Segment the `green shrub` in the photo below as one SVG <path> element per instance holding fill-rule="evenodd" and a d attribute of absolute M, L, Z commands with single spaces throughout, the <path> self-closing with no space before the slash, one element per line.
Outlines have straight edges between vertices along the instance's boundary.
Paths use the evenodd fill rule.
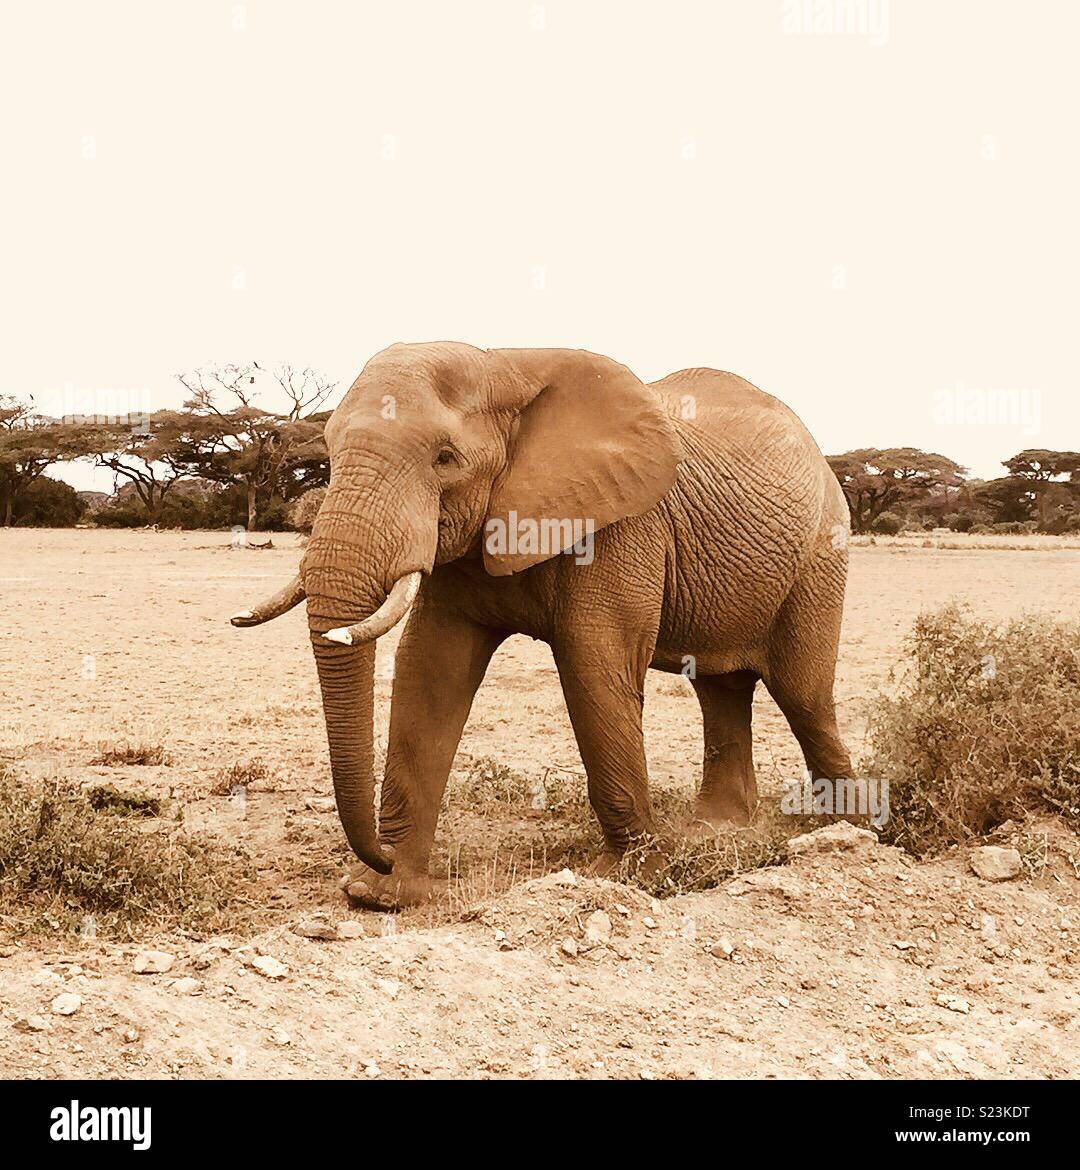
<path fill-rule="evenodd" d="M 1060 513 L 1052 517 L 1041 527 L 1040 531 L 1053 535 L 1060 535 L 1080 533 L 1080 511 Z"/>
<path fill-rule="evenodd" d="M 919 616 L 909 641 L 910 658 L 898 695 L 878 697 L 872 706 L 869 728 L 871 754 L 863 773 L 889 781 L 890 817 L 882 832 L 885 839 L 922 855 L 991 831 L 996 825 L 1031 811 L 1053 811 L 1075 821 L 1080 813 L 1080 624 L 1027 615 L 1000 628 L 974 619 L 954 606 Z"/>
<path fill-rule="evenodd" d="M 18 496 L 13 511 L 13 523 L 20 527 L 71 527 L 80 521 L 87 510 L 86 504 L 69 484 L 43 475 L 34 481 Z"/>
<path fill-rule="evenodd" d="M 899 533 L 904 525 L 902 519 L 893 512 L 883 512 L 871 523 L 871 531 L 876 534 L 885 535 L 895 535 Z"/>

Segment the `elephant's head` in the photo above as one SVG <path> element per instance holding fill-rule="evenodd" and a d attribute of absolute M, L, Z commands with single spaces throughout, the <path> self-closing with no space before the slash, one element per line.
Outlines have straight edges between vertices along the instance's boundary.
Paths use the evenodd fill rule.
<path fill-rule="evenodd" d="M 658 398 L 622 364 L 581 350 L 480 350 L 457 342 L 393 346 L 370 360 L 328 422 L 325 431 L 331 466 L 330 484 L 305 551 L 298 578 L 262 605 L 234 616 L 234 625 L 253 625 L 274 617 L 306 598 L 310 634 L 320 680 L 338 810 L 351 847 L 363 861 L 381 874 L 392 871 L 392 857 L 379 843 L 375 827 L 373 761 L 374 640 L 404 617 L 424 576 L 436 566 L 467 556 L 482 556 L 487 573 L 499 576 L 519 571 L 568 549 L 585 525 L 592 530 L 649 509 L 672 486 L 679 457 L 679 442 Z M 533 520 L 560 543 L 485 543 L 484 534 L 517 519 Z"/>

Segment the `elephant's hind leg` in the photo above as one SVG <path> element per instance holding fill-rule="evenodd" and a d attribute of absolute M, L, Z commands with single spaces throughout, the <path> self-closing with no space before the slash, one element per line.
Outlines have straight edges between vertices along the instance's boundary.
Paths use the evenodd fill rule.
<path fill-rule="evenodd" d="M 831 573 L 821 573 L 811 586 L 797 585 L 785 605 L 773 633 L 767 668 L 762 675 L 768 689 L 787 720 L 802 750 L 807 767 L 814 778 L 838 779 L 853 777 L 850 758 L 838 732 L 833 693 L 843 594 L 843 574 L 834 567 Z"/>
<path fill-rule="evenodd" d="M 703 714 L 704 736 L 703 781 L 694 806 L 697 818 L 714 826 L 724 822 L 748 823 L 758 801 L 753 761 L 751 724 L 752 703 L 758 676 L 751 671 L 737 671 L 729 674 L 699 677 L 692 680 Z"/>

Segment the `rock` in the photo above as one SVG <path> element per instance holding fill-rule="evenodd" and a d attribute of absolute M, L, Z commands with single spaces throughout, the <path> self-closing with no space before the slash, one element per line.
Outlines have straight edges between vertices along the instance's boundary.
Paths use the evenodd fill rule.
<path fill-rule="evenodd" d="M 293 933 L 306 938 L 327 941 L 335 941 L 340 937 L 337 927 L 332 923 L 322 918 L 308 918 L 300 921 L 293 926 Z"/>
<path fill-rule="evenodd" d="M 53 999 L 50 1006 L 53 1014 L 64 1016 L 71 1016 L 81 1008 L 83 1000 L 78 995 L 71 993 L 61 993 Z"/>
<path fill-rule="evenodd" d="M 735 949 L 734 945 L 729 938 L 723 937 L 718 940 L 710 950 L 710 954 L 716 958 L 725 959 L 730 959 L 734 956 Z"/>
<path fill-rule="evenodd" d="M 1022 865 L 1020 853 L 1015 848 L 996 846 L 982 846 L 972 850 L 969 856 L 969 862 L 972 869 L 983 880 L 994 882 L 1009 880 L 1019 875 Z"/>
<path fill-rule="evenodd" d="M 968 1014 L 970 1011 L 970 1004 L 964 999 L 960 997 L 950 996 L 942 994 L 938 996 L 937 1001 L 938 1005 L 948 1010 L 962 1014 Z"/>
<path fill-rule="evenodd" d="M 289 1046 L 292 1042 L 291 1036 L 283 1029 L 279 1027 L 276 1027 L 270 1031 L 270 1039 L 273 1044 L 280 1046 Z"/>
<path fill-rule="evenodd" d="M 250 962 L 251 967 L 266 978 L 273 980 L 283 979 L 288 974 L 288 968 L 284 963 L 269 955 L 257 955 Z"/>
<path fill-rule="evenodd" d="M 338 937 L 344 940 L 362 938 L 365 934 L 363 926 L 358 922 L 347 920 L 338 923 L 336 928 Z"/>
<path fill-rule="evenodd" d="M 612 928 L 611 920 L 608 914 L 602 910 L 596 910 L 587 919 L 585 925 L 585 939 L 592 946 L 606 945 L 610 940 Z"/>
<path fill-rule="evenodd" d="M 189 995 L 194 994 L 200 990 L 202 986 L 199 981 L 191 977 L 183 977 L 174 981 L 171 985 L 172 990 L 182 995 Z"/>
<path fill-rule="evenodd" d="M 566 955 L 572 958 L 577 957 L 579 950 L 577 942 L 571 937 L 566 937 L 560 945 L 561 951 Z"/>
<path fill-rule="evenodd" d="M 657 922 L 650 916 L 645 915 L 642 919 L 642 924 L 648 929 L 652 930 L 657 928 Z"/>
<path fill-rule="evenodd" d="M 787 843 L 787 852 L 790 857 L 802 856 L 855 849 L 871 848 L 877 845 L 877 837 L 872 831 L 860 828 L 846 821 L 839 821 L 808 833 L 790 839 Z"/>
<path fill-rule="evenodd" d="M 50 1023 L 43 1017 L 36 1014 L 30 1014 L 15 1021 L 14 1027 L 21 1032 L 44 1032 L 50 1030 Z"/>
<path fill-rule="evenodd" d="M 134 960 L 133 969 L 136 974 L 151 974 L 164 973 L 170 970 L 175 961 L 175 957 L 171 954 L 163 951 L 147 950 L 138 953 Z"/>
<path fill-rule="evenodd" d="M 564 869 L 553 875 L 551 880 L 553 884 L 568 887 L 574 887 L 579 883 L 576 875 L 571 869 Z"/>

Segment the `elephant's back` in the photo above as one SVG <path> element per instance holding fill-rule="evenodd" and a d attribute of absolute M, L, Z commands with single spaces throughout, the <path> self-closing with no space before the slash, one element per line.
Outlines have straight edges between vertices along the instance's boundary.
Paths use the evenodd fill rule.
<path fill-rule="evenodd" d="M 664 399 L 685 448 L 676 483 L 664 502 L 672 531 L 669 595 L 660 640 L 719 654 L 725 670 L 753 664 L 739 659 L 740 647 L 749 653 L 765 637 L 820 535 L 825 518 L 831 511 L 828 479 L 836 480 L 808 431 L 788 406 L 733 374 L 707 369 L 683 370 L 651 385 Z"/>

